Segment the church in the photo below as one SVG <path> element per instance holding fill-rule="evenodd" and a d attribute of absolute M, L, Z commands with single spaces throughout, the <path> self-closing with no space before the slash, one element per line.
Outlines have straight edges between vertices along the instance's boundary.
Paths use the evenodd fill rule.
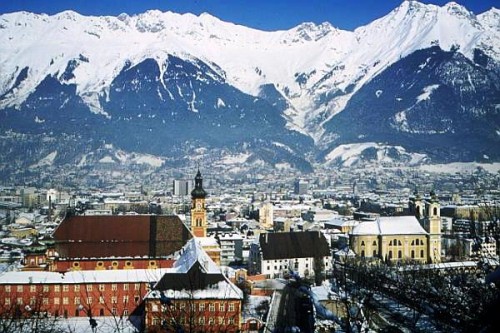
<path fill-rule="evenodd" d="M 211 237 L 207 237 L 207 231 L 208 225 L 207 220 L 206 201 L 207 193 L 203 187 L 203 178 L 199 169 L 198 170 L 195 179 L 195 186 L 191 193 L 192 203 L 191 207 L 190 226 L 191 232 L 203 249 L 214 262 L 218 265 L 220 265 L 221 259 L 221 249 L 215 238 Z"/>
<path fill-rule="evenodd" d="M 424 263 L 437 263 L 441 261 L 441 227 L 440 206 L 435 193 L 431 191 L 429 200 L 424 200 L 416 193 L 409 203 L 410 211 L 415 215 L 407 216 L 400 216 L 380 217 L 362 222 L 353 229 L 350 235 L 350 247 L 358 256 L 366 258 L 377 258 L 388 261 L 416 261 Z"/>

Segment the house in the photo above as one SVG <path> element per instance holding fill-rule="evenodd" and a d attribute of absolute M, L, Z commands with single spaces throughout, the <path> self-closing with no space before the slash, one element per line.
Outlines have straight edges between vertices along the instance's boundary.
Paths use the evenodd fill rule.
<path fill-rule="evenodd" d="M 285 276 L 291 271 L 297 272 L 301 276 L 307 277 L 315 275 L 315 271 L 320 270 L 323 272 L 331 269 L 331 252 L 328 242 L 323 234 L 318 231 L 306 231 L 301 232 L 264 233 L 260 235 L 257 241 L 251 245 L 250 251 L 249 268 L 250 274 L 264 274 L 271 278 L 276 278 Z"/>
<path fill-rule="evenodd" d="M 154 332 L 160 332 L 198 331 L 202 332 L 213 331 L 236 332 L 241 330 L 242 314 L 243 292 L 225 277 L 219 268 L 204 251 L 196 237 L 187 243 L 180 257 L 172 268 L 168 270 L 146 295 L 143 302 L 132 314 L 129 319 L 139 331 Z"/>

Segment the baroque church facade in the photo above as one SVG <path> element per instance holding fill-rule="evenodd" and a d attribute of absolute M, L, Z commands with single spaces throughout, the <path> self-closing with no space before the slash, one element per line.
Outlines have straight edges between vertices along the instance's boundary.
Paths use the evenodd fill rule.
<path fill-rule="evenodd" d="M 431 192 L 429 200 L 425 200 L 416 193 L 409 203 L 411 216 L 398 216 L 382 217 L 362 222 L 353 229 L 350 235 L 350 247 L 359 256 L 367 258 L 377 258 L 388 261 L 415 261 L 425 263 L 437 263 L 441 261 L 441 227 L 440 206 L 435 193 Z"/>

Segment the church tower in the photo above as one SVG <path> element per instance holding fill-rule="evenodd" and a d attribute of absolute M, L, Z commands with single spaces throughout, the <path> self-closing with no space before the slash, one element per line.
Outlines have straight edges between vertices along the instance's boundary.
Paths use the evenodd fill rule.
<path fill-rule="evenodd" d="M 191 193 L 192 200 L 191 215 L 191 231 L 195 237 L 207 237 L 207 216 L 205 206 L 205 199 L 207 194 L 203 188 L 203 180 L 199 168 L 195 178 L 195 186 Z"/>
<path fill-rule="evenodd" d="M 426 226 L 426 231 L 429 233 L 428 248 L 429 263 L 437 263 L 441 261 L 441 228 L 440 205 L 436 195 L 434 191 L 431 191 L 430 195 L 431 197 L 427 207 Z"/>

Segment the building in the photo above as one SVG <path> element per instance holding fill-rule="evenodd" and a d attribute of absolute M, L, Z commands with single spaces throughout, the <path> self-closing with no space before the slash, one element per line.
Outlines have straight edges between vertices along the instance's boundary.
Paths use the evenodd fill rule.
<path fill-rule="evenodd" d="M 151 283 L 159 281 L 166 269 L 153 269 L 151 270 L 126 270 L 114 271 L 104 270 L 82 271 L 71 271 L 66 273 L 25 271 L 21 272 L 6 272 L 0 276 L 0 294 L 2 298 L 0 302 L 5 305 L 0 310 L 4 312 L 17 308 L 21 311 L 38 311 L 51 316 L 72 317 L 127 316 L 140 304 L 150 287 Z"/>
<path fill-rule="evenodd" d="M 192 200 L 191 215 L 191 231 L 195 237 L 207 237 L 207 216 L 205 204 L 205 199 L 207 195 L 206 191 L 203 188 L 203 178 L 199 169 L 195 178 L 195 187 L 191 193 Z"/>
<path fill-rule="evenodd" d="M 242 318 L 243 292 L 225 277 L 218 266 L 207 256 L 196 238 L 188 242 L 183 253 L 173 268 L 166 272 L 145 297 L 144 300 L 131 316 L 130 320 L 139 331 L 154 332 L 177 332 L 181 331 L 200 332 L 238 332 L 241 328 Z"/>
<path fill-rule="evenodd" d="M 178 196 L 188 196 L 192 189 L 192 182 L 189 180 L 174 180 L 173 183 L 173 195 Z"/>
<path fill-rule="evenodd" d="M 410 210 L 416 216 L 402 216 L 380 217 L 374 219 L 370 221 L 361 221 L 352 231 L 350 235 L 350 247 L 358 256 L 370 258 L 379 258 L 383 260 L 396 261 L 418 261 L 426 263 L 436 263 L 441 261 L 441 222 L 439 205 L 435 193 L 431 192 L 431 197 L 429 201 L 424 202 L 417 194 L 410 202 Z"/>
<path fill-rule="evenodd" d="M 205 201 L 207 194 L 203 187 L 203 179 L 199 168 L 195 178 L 195 187 L 191 192 L 192 201 L 191 212 L 191 232 L 198 240 L 206 252 L 216 264 L 220 265 L 220 253 L 221 251 L 216 239 L 213 237 L 207 237 L 207 231 L 208 227 L 207 218 L 206 203 Z"/>
<path fill-rule="evenodd" d="M 161 267 L 170 267 L 173 262 L 173 255 L 180 250 L 192 236 L 189 230 L 177 216 L 151 215 L 73 216 L 69 215 L 62 221 L 53 234 L 56 255 L 48 270 L 63 272 L 71 270 L 143 269 Z"/>
<path fill-rule="evenodd" d="M 220 234 L 216 237 L 220 246 L 221 251 L 220 258 L 220 264 L 226 266 L 237 264 L 242 262 L 243 258 L 243 237 L 236 233 L 231 233 L 229 234 Z"/>
<path fill-rule="evenodd" d="M 260 229 L 265 230 L 272 229 L 273 227 L 274 205 L 270 202 L 266 202 L 262 204 L 262 205 L 259 209 L 259 225 Z"/>
<path fill-rule="evenodd" d="M 420 224 L 416 217 L 410 216 L 397 216 L 395 217 L 380 217 L 370 221 L 362 221 L 353 229 L 350 235 L 350 248 L 359 256 L 369 258 L 377 258 L 394 261 L 397 260 L 412 260 L 424 262 L 429 262 L 428 249 L 428 239 L 429 235 Z"/>
<path fill-rule="evenodd" d="M 288 275 L 290 271 L 297 272 L 300 276 L 307 277 L 313 276 L 318 269 L 323 273 L 331 269 L 331 252 L 328 242 L 323 234 L 318 231 L 306 231 L 304 232 L 295 232 L 265 233 L 260 235 L 257 241 L 251 245 L 250 249 L 249 268 L 250 274 L 264 274 L 271 278 L 276 278 Z"/>
<path fill-rule="evenodd" d="M 305 180 L 301 179 L 297 179 L 294 183 L 294 194 L 299 195 L 303 195 L 307 194 L 308 190 L 308 184 Z"/>

